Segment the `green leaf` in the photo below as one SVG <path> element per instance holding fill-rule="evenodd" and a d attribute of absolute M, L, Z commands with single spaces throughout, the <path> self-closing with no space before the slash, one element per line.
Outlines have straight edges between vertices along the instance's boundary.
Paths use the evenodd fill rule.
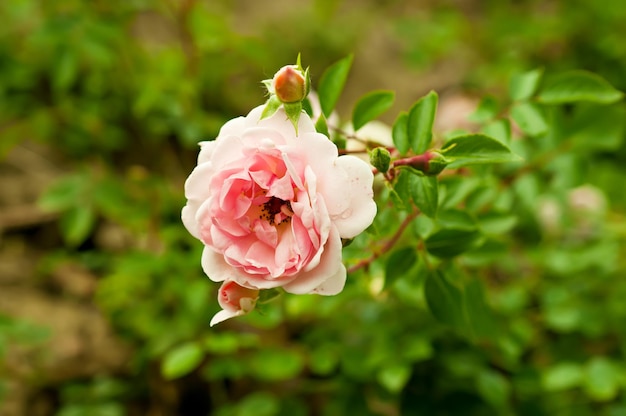
<path fill-rule="evenodd" d="M 424 176 L 415 174 L 411 174 L 411 185 L 410 190 L 411 196 L 416 205 L 427 217 L 436 218 L 438 203 L 438 181 L 436 176 Z"/>
<path fill-rule="evenodd" d="M 200 345 L 196 342 L 188 342 L 177 347 L 166 354 L 161 365 L 161 373 L 165 379 L 171 380 L 188 374 L 194 370 L 200 364 L 204 357 L 203 351 Z"/>
<path fill-rule="evenodd" d="M 496 339 L 500 334 L 499 327 L 493 312 L 486 299 L 484 286 L 479 279 L 472 279 L 465 287 L 464 297 L 465 309 L 472 335 L 475 337 L 479 337 L 492 340 Z"/>
<path fill-rule="evenodd" d="M 591 359 L 587 364 L 585 368 L 585 377 L 583 386 L 586 392 L 592 399 L 600 401 L 608 401 L 614 399 L 617 395 L 619 391 L 619 371 L 614 364 L 604 357 L 596 356 Z"/>
<path fill-rule="evenodd" d="M 480 102 L 476 110 L 468 116 L 468 120 L 477 123 L 484 123 L 492 119 L 497 115 L 499 110 L 498 103 L 494 97 L 490 96 L 485 96 Z"/>
<path fill-rule="evenodd" d="M 425 96 L 419 99 L 412 107 L 409 112 L 407 123 L 408 140 L 416 154 L 420 154 L 428 150 L 432 140 L 432 129 L 436 112 L 438 100 L 437 94 L 432 90 Z"/>
<path fill-rule="evenodd" d="M 76 246 L 85 241 L 94 226 L 96 217 L 92 207 L 88 206 L 76 206 L 78 207 L 73 207 L 66 211 L 61 218 L 60 225 L 65 241 L 72 246 Z"/>
<path fill-rule="evenodd" d="M 254 376 L 260 380 L 277 381 L 289 379 L 298 375 L 304 366 L 304 361 L 301 355 L 296 351 L 284 348 L 267 348 L 259 350 L 254 354 L 250 356 L 249 368 Z"/>
<path fill-rule="evenodd" d="M 410 145 L 407 127 L 408 123 L 408 113 L 404 112 L 401 112 L 396 119 L 393 125 L 392 130 L 392 136 L 394 144 L 396 148 L 401 155 L 405 155 L 408 151 L 410 149 Z"/>
<path fill-rule="evenodd" d="M 450 168 L 456 168 L 469 165 L 511 162 L 522 160 L 517 155 L 513 154 L 509 148 L 497 140 L 481 134 L 471 134 L 469 135 L 455 137 L 447 142 L 441 152 L 451 163 L 447 166 Z"/>
<path fill-rule="evenodd" d="M 579 386 L 583 377 L 583 370 L 580 364 L 568 362 L 563 362 L 551 367 L 544 372 L 542 376 L 542 386 L 548 391 L 558 391 L 570 389 Z"/>
<path fill-rule="evenodd" d="M 389 109 L 393 104 L 395 97 L 395 93 L 392 91 L 384 91 L 373 91 L 365 95 L 359 99 L 354 108 L 352 116 L 352 120 L 354 131 L 358 130 L 370 121 L 374 119 Z"/>
<path fill-rule="evenodd" d="M 328 137 L 330 137 L 330 135 L 326 119 L 323 114 L 321 114 L 315 124 L 315 128 L 317 132 L 322 134 Z"/>
<path fill-rule="evenodd" d="M 508 380 L 502 375 L 492 370 L 484 370 L 479 372 L 476 382 L 477 386 L 477 389 L 483 398 L 496 407 L 505 407 L 510 399 L 511 386 Z"/>
<path fill-rule="evenodd" d="M 441 229 L 428 237 L 425 241 L 426 248 L 429 253 L 437 257 L 444 258 L 451 258 L 460 255 L 462 253 L 478 246 L 483 236 L 478 232 L 473 230 L 459 229 Z"/>
<path fill-rule="evenodd" d="M 400 277 L 405 276 L 415 264 L 418 260 L 415 247 L 404 247 L 397 250 L 393 251 L 387 260 L 385 266 L 385 286 L 388 287 Z"/>
<path fill-rule="evenodd" d="M 606 104 L 614 102 L 619 100 L 623 97 L 623 93 L 617 90 L 603 78 L 595 74 L 580 70 L 567 72 L 555 77 L 544 87 L 541 90 L 538 97 L 539 101 L 546 104 L 560 104 L 584 101 Z"/>
<path fill-rule="evenodd" d="M 411 373 L 411 367 L 405 364 L 396 364 L 383 366 L 378 373 L 377 378 L 380 384 L 392 393 L 397 393 L 401 391 L 409 380 Z"/>
<path fill-rule="evenodd" d="M 455 286 L 440 271 L 436 271 L 428 275 L 424 285 L 424 293 L 427 304 L 433 316 L 441 322 L 452 326 L 458 329 L 464 329 L 466 320 L 464 316 L 463 307 L 463 296 L 461 290 Z"/>
<path fill-rule="evenodd" d="M 323 114 L 328 118 L 334 109 L 345 84 L 353 59 L 353 55 L 349 55 L 327 68 L 322 75 L 319 82 L 317 90 Z"/>
<path fill-rule="evenodd" d="M 548 126 L 539 106 L 533 103 L 523 102 L 514 105 L 511 109 L 511 117 L 525 133 L 531 136 L 538 136 L 545 133 L 548 129 Z"/>
<path fill-rule="evenodd" d="M 574 146 L 577 150 L 614 151 L 619 149 L 623 142 L 626 128 L 626 112 L 623 106 L 583 106 L 576 111 L 571 121 L 568 125 L 565 135 L 571 139 Z"/>
<path fill-rule="evenodd" d="M 483 127 L 482 131 L 485 135 L 493 138 L 508 146 L 510 145 L 511 141 L 511 125 L 508 119 L 500 119 L 492 122 L 488 124 Z"/>
<path fill-rule="evenodd" d="M 536 91 L 543 74 L 543 69 L 535 69 L 512 77 L 509 87 L 509 95 L 513 101 L 517 101 L 529 99 Z"/>

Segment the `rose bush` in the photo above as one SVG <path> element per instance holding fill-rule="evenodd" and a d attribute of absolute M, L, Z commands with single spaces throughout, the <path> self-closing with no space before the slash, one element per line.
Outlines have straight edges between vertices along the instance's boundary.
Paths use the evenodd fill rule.
<path fill-rule="evenodd" d="M 186 181 L 185 192 L 188 201 L 182 212 L 182 220 L 189 232 L 205 244 L 201 262 L 204 272 L 215 282 L 234 282 L 243 288 L 257 290 L 281 287 L 288 293 L 334 295 L 343 290 L 347 272 L 342 262 L 342 239 L 355 237 L 370 225 L 376 213 L 372 190 L 373 174 L 368 164 L 353 156 L 339 156 L 336 146 L 325 136 L 317 132 L 310 117 L 303 112 L 298 122 L 298 134 L 282 108 L 270 117 L 260 120 L 264 107 L 257 107 L 246 116 L 231 120 L 224 125 L 215 141 L 202 142 L 197 166 Z M 221 315 L 218 321 L 248 312 L 251 308 L 247 300 L 245 306 L 220 300 L 222 307 L 228 303 L 230 313 Z"/>

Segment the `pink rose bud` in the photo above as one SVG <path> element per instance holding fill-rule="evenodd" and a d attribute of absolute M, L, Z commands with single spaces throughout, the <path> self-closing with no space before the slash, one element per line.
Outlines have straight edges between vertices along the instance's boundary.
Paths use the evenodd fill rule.
<path fill-rule="evenodd" d="M 225 281 L 219 290 L 218 295 L 218 301 L 223 310 L 217 313 L 212 319 L 210 323 L 211 326 L 236 316 L 240 316 L 248 313 L 254 309 L 257 300 L 259 296 L 259 289 L 250 289 L 239 285 L 233 281 Z"/>
<path fill-rule="evenodd" d="M 302 101 L 306 96 L 307 91 L 306 78 L 296 65 L 288 65 L 280 69 L 275 75 L 272 81 L 274 91 L 279 100 L 284 103 L 294 103 Z"/>

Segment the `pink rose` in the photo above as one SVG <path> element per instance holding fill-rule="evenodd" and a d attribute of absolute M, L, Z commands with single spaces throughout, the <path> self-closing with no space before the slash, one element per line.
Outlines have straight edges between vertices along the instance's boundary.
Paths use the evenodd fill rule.
<path fill-rule="evenodd" d="M 288 292 L 298 294 L 314 293 L 328 295 L 338 294 L 345 285 L 346 270 L 342 262 L 342 238 L 353 238 L 370 225 L 376 213 L 372 190 L 373 174 L 368 164 L 353 156 L 339 156 L 336 146 L 325 136 L 316 132 L 312 121 L 304 112 L 298 121 L 299 136 L 281 107 L 272 117 L 260 120 L 263 107 L 257 107 L 246 116 L 231 120 L 223 126 L 216 140 L 202 143 L 197 166 L 186 181 L 185 192 L 188 201 L 182 212 L 182 220 L 189 232 L 205 244 L 201 263 L 205 272 L 214 282 L 232 281 L 245 288 L 254 290 L 281 287 Z"/>

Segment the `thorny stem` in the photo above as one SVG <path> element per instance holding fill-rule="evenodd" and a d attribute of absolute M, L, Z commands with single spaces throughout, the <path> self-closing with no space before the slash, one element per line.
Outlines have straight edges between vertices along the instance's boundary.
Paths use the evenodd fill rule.
<path fill-rule="evenodd" d="M 390 251 L 400 238 L 404 231 L 415 218 L 419 215 L 420 211 L 414 208 L 414 211 L 406 217 L 399 227 L 395 234 L 384 244 L 380 250 L 374 251 L 370 257 L 362 260 L 356 264 L 348 268 L 346 272 L 351 273 L 368 266 L 374 261 L 389 251 Z"/>

